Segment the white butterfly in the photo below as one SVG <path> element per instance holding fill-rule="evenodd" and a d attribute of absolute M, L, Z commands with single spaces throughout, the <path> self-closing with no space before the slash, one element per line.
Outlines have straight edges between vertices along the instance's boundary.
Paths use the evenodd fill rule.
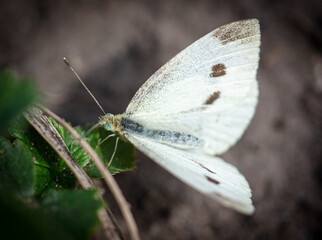
<path fill-rule="evenodd" d="M 248 183 L 235 167 L 215 155 L 222 154 L 240 138 L 253 117 L 258 97 L 258 87 L 256 76 L 259 60 L 260 32 L 258 20 L 251 19 L 236 22 L 220 27 L 206 35 L 185 49 L 164 65 L 143 84 L 131 101 L 124 114 L 116 115 L 108 114 L 101 118 L 100 124 L 124 137 L 140 150 L 184 182 L 201 192 L 217 200 L 224 205 L 245 214 L 251 214 L 254 210 L 251 199 L 251 190 Z"/>

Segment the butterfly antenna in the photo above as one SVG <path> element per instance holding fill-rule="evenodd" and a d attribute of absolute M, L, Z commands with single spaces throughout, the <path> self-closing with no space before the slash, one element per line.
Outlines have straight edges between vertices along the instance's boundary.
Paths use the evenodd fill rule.
<path fill-rule="evenodd" d="M 63 57 L 63 60 L 65 63 L 69 68 L 75 75 L 87 91 L 94 100 L 99 107 L 102 111 L 104 114 L 105 116 L 106 114 L 104 110 L 97 100 L 87 87 L 81 79 L 77 73 L 66 58 L 67 57 Z"/>

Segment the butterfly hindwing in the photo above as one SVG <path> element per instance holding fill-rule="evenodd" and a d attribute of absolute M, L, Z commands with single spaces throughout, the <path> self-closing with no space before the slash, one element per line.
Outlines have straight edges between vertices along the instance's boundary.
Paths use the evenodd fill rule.
<path fill-rule="evenodd" d="M 245 214 L 251 214 L 254 210 L 251 199 L 251 190 L 246 180 L 235 167 L 230 164 L 225 162 L 218 157 L 212 156 L 196 151 L 190 151 L 174 148 L 168 145 L 152 141 L 148 139 L 133 135 L 125 135 L 131 143 L 156 162 L 181 180 L 195 189 L 215 199 L 224 205 Z"/>

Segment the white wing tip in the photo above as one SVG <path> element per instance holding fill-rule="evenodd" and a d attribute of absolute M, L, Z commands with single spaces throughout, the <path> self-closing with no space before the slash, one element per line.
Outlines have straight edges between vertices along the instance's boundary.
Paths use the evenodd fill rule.
<path fill-rule="evenodd" d="M 248 20 L 243 20 L 234 22 L 220 27 L 216 29 L 212 32 L 212 36 L 218 39 L 221 43 L 221 44 L 225 45 L 238 40 L 243 40 L 247 39 L 247 41 L 252 42 L 253 40 L 249 38 L 251 37 L 260 35 L 260 30 L 259 21 L 256 19 L 246 19 Z"/>
<path fill-rule="evenodd" d="M 214 198 L 220 203 L 224 206 L 231 209 L 235 210 L 240 213 L 247 215 L 251 215 L 255 212 L 255 208 L 252 203 L 251 199 L 249 198 L 245 201 L 244 202 L 240 201 L 240 202 L 232 200 L 232 199 L 224 197 L 223 195 L 216 193 L 211 193 L 213 194 L 209 194 L 209 196 Z"/>

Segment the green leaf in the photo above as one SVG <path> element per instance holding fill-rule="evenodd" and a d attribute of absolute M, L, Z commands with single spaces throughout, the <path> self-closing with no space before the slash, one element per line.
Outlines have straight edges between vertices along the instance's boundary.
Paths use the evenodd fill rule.
<path fill-rule="evenodd" d="M 118 144 L 116 152 L 114 157 L 109 167 L 108 166 L 109 171 L 113 174 L 124 171 L 133 169 L 135 160 L 135 149 L 132 144 L 120 138 Z M 102 141 L 109 135 L 113 133 L 108 131 L 103 128 L 98 128 L 97 130 L 93 130 L 88 137 L 87 136 L 88 141 L 96 152 L 107 166 L 114 151 L 116 140 L 116 136 L 108 139 L 101 144 L 98 144 Z M 91 177 L 100 178 L 102 177 L 96 166 L 91 161 L 84 169 Z"/>
<path fill-rule="evenodd" d="M 52 176 L 51 180 L 47 185 L 45 189 L 46 191 L 52 189 L 75 189 L 76 185 L 77 185 L 77 181 L 74 175 L 70 170 L 71 169 L 67 168 L 61 172 L 54 172 Z"/>
<path fill-rule="evenodd" d="M 10 122 L 24 110 L 33 103 L 37 100 L 37 90 L 34 84 L 24 79 L 20 81 L 15 77 L 11 73 L 7 72 L 0 71 L 0 133 L 3 133 L 9 126 Z"/>
<path fill-rule="evenodd" d="M 34 175 L 44 178 L 43 183 L 48 182 L 42 188 L 39 192 L 43 192 L 42 189 L 52 189 L 58 186 L 50 186 L 59 183 L 59 187 L 64 188 L 75 187 L 75 179 L 71 172 L 66 169 L 58 174 L 54 171 L 39 165 L 34 165 L 32 161 L 33 157 L 32 151 L 19 140 L 15 140 L 14 145 L 4 138 L 0 137 L 0 207 L 1 217 L 6 219 L 5 224 L 0 226 L 5 226 L 6 230 L 2 232 L 2 237 L 6 236 L 5 239 L 21 239 L 21 237 L 31 239 L 89 239 L 94 230 L 99 226 L 99 221 L 97 217 L 97 210 L 102 207 L 102 203 L 96 190 L 86 191 L 74 190 L 61 192 L 52 190 L 46 192 L 41 195 L 42 202 L 38 203 L 34 194 L 39 190 L 34 191 Z M 12 230 L 15 232 L 11 233 L 8 229 Z M 54 181 L 51 176 L 55 176 Z M 19 198 L 13 197 L 13 194 Z M 14 231 L 14 229 L 18 229 L 19 231 Z"/>
<path fill-rule="evenodd" d="M 21 116 L 12 125 L 14 119 L 37 99 L 35 87 L 31 83 L 18 81 L 11 74 L 0 72 L 0 135 L 11 123 L 10 134 L 16 139 L 11 142 L 4 138 L 0 137 L 0 206 L 2 231 L 1 239 L 74 239 L 90 239 L 92 233 L 100 225 L 97 216 L 97 212 L 103 205 L 95 190 L 85 191 L 74 190 L 76 186 L 76 179 L 65 163 L 38 133 L 32 127 L 26 128 L 26 122 Z M 55 121 L 51 120 L 77 162 L 82 168 L 90 164 L 90 159 L 85 152 L 66 130 L 59 125 Z M 84 131 L 80 128 L 75 128 L 80 134 Z M 92 139 L 91 143 L 98 142 L 98 138 Z M 63 191 L 57 191 L 52 189 L 63 189 Z"/>
<path fill-rule="evenodd" d="M 78 164 L 81 168 L 85 167 L 90 161 L 90 159 L 88 155 L 87 155 L 85 151 L 67 130 L 62 126 L 57 123 L 54 119 L 50 118 L 49 119 L 53 125 L 57 130 L 68 148 L 73 157 Z M 75 129 L 81 136 L 83 135 L 83 131 L 79 128 L 75 128 Z"/>
<path fill-rule="evenodd" d="M 66 188 L 70 189 L 76 187 L 76 179 L 65 163 L 42 137 L 37 131 L 32 128 L 24 129 L 24 125 L 22 119 L 17 119 L 9 130 L 10 134 L 14 137 L 22 141 L 31 151 L 34 157 L 34 163 L 38 166 L 36 167 L 35 186 L 35 190 L 38 195 L 50 189 L 57 189 Z M 57 130 L 77 163 L 92 177 L 101 178 L 102 176 L 85 151 L 66 129 L 50 118 L 49 120 Z M 118 143 L 118 148 L 109 169 L 112 174 L 115 174 L 122 171 L 133 169 L 135 158 L 135 149 L 131 144 L 120 139 Z M 111 133 L 102 128 L 97 129 L 91 132 L 91 133 L 86 139 L 102 159 L 107 166 L 113 153 L 115 145 L 116 138 L 111 138 L 101 144 L 99 144 L 101 140 L 106 138 Z M 84 136 L 85 129 L 76 126 L 75 130 L 82 136 Z"/>
<path fill-rule="evenodd" d="M 101 178 L 102 177 L 100 173 L 95 165 L 91 160 L 85 151 L 67 130 L 51 118 L 49 118 L 51 122 L 57 130 L 61 136 L 66 145 L 70 151 L 73 157 L 80 167 L 84 168 L 87 173 L 91 177 Z M 119 139 L 117 150 L 112 162 L 108 168 L 112 174 L 132 169 L 134 168 L 135 156 L 135 148 L 129 142 Z M 116 137 L 108 139 L 101 144 L 99 143 L 113 132 L 107 132 L 104 128 L 99 128 L 92 131 L 86 138 L 87 142 L 92 146 L 101 158 L 106 165 L 108 164 L 112 155 L 114 150 Z M 85 137 L 85 132 L 90 128 L 73 127 L 82 137 Z"/>
<path fill-rule="evenodd" d="M 99 221 L 97 216 L 97 212 L 103 205 L 96 190 L 88 190 L 84 191 L 76 190 L 71 191 L 51 191 L 46 194 L 43 199 L 43 206 L 56 218 L 58 222 L 62 223 L 68 231 L 72 233 L 75 238 L 80 240 L 83 239 L 89 239 L 94 230 L 99 226 Z"/>
<path fill-rule="evenodd" d="M 27 128 L 22 128 L 25 126 L 23 118 L 18 118 L 13 124 L 9 131 L 12 136 L 20 140 L 32 153 L 35 166 L 35 193 L 38 195 L 50 189 L 73 188 L 76 186 L 76 180 L 74 176 L 70 170 L 65 163 L 52 148 L 42 137 L 36 130 L 31 127 Z"/>
<path fill-rule="evenodd" d="M 35 164 L 35 194 L 38 195 L 39 195 L 48 189 L 48 186 L 52 184 L 49 184 L 54 181 L 55 177 L 57 174 L 57 172 L 45 167 Z"/>
<path fill-rule="evenodd" d="M 57 221 L 54 217 L 47 213 L 40 207 L 32 206 L 30 201 L 28 205 L 23 202 L 12 196 L 10 192 L 0 190 L 0 206 L 1 218 L 0 222 L 1 226 L 1 239 L 8 239 L 12 240 L 17 239 L 48 240 L 76 240 L 68 229 L 64 229 L 62 224 Z"/>
<path fill-rule="evenodd" d="M 32 160 L 33 156 L 29 149 L 19 141 L 15 141 L 13 145 L 7 140 L 1 137 L 0 138 L 0 183 L 3 189 L 9 189 L 22 197 L 31 197 L 34 192 L 34 165 Z"/>
<path fill-rule="evenodd" d="M 36 179 L 35 190 L 35 194 L 38 195 L 45 193 L 47 191 L 54 189 L 73 189 L 76 187 L 77 183 L 76 179 L 72 172 L 68 169 L 61 171 L 63 172 L 59 172 L 37 165 L 35 165 L 36 173 L 35 177 Z"/>
<path fill-rule="evenodd" d="M 13 122 L 12 127 L 9 129 L 9 133 L 14 137 L 18 139 L 24 143 L 32 152 L 35 158 L 35 164 L 54 170 L 58 172 L 62 171 L 63 169 L 67 167 L 63 160 L 62 160 L 52 148 L 35 129 L 31 127 L 25 128 L 25 124 L 26 120 L 22 117 L 17 119 Z"/>

